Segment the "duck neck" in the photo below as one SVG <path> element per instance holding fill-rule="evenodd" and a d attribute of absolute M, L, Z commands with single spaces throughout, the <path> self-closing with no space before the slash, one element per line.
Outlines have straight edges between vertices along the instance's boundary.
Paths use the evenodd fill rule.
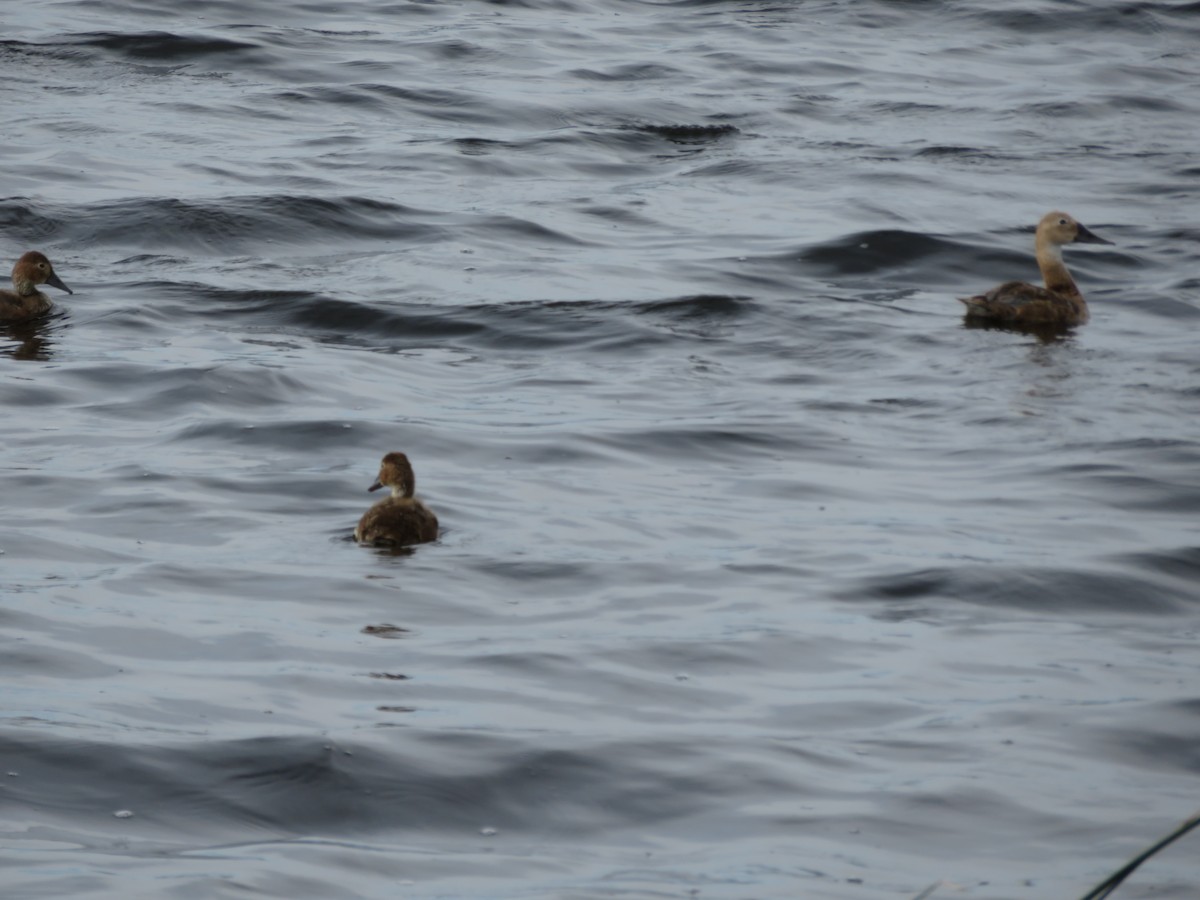
<path fill-rule="evenodd" d="M 1073 296 L 1081 296 L 1078 288 L 1063 261 L 1061 245 L 1047 241 L 1038 240 L 1036 254 L 1039 267 L 1041 271 L 1046 289 L 1054 293 Z"/>
<path fill-rule="evenodd" d="M 411 498 L 412 492 L 404 485 L 391 485 L 391 497 L 394 499 L 406 499 Z"/>
<path fill-rule="evenodd" d="M 37 286 L 32 279 L 22 278 L 14 275 L 13 282 L 16 293 L 20 296 L 30 296 L 38 293 Z"/>

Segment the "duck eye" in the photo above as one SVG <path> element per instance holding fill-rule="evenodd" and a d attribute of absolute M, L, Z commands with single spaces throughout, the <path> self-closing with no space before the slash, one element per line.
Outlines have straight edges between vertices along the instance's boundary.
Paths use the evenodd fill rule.
<path fill-rule="evenodd" d="M 1067 220 L 1064 218 L 1060 218 L 1058 222 L 1059 225 L 1064 226 L 1068 224 Z"/>

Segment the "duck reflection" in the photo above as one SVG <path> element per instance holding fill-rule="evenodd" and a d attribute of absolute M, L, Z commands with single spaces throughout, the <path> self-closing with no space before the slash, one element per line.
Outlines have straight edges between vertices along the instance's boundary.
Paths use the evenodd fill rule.
<path fill-rule="evenodd" d="M 50 319 L 42 318 L 10 323 L 0 323 L 0 354 L 19 360 L 47 361 L 53 356 L 55 343 Z"/>
<path fill-rule="evenodd" d="M 1074 326 L 1058 323 L 1017 323 L 983 319 L 967 316 L 962 323 L 963 328 L 970 330 L 995 331 L 1030 336 L 1036 338 L 1039 343 L 1044 345 L 1062 343 L 1074 335 Z"/>

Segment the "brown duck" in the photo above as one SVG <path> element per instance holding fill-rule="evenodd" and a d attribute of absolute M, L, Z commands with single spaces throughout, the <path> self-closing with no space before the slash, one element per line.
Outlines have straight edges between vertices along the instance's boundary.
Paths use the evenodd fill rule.
<path fill-rule="evenodd" d="M 56 274 L 51 263 L 45 255 L 37 251 L 29 251 L 22 255 L 12 269 L 12 279 L 15 290 L 0 290 L 0 322 L 20 322 L 42 315 L 50 310 L 53 304 L 50 298 L 37 289 L 40 285 L 47 284 L 71 294 L 71 290 Z"/>
<path fill-rule="evenodd" d="M 434 513 L 414 496 L 415 476 L 407 455 L 400 452 L 391 452 L 383 457 L 377 481 L 367 490 L 374 491 L 386 486 L 391 488 L 392 495 L 377 503 L 364 513 L 354 533 L 355 539 L 363 544 L 400 546 L 433 541 L 438 538 L 438 520 Z"/>
<path fill-rule="evenodd" d="M 1089 316 L 1087 304 L 1063 262 L 1062 246 L 1071 243 L 1112 244 L 1094 234 L 1067 214 L 1055 211 L 1046 214 L 1037 225 L 1035 243 L 1037 261 L 1045 283 L 1045 288 L 1018 281 L 1005 283 L 984 294 L 958 299 L 967 306 L 966 317 L 1016 325 L 1074 325 L 1086 323 Z"/>

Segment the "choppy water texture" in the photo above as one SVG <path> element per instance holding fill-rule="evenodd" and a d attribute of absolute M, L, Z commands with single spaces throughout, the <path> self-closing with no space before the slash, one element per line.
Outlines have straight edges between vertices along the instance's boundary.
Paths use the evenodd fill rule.
<path fill-rule="evenodd" d="M 49 321 L 0 334 L 4 409 L 0 597 L 4 698 L 0 742 L 5 898 L 907 898 L 941 878 L 935 897 L 1073 898 L 1199 806 L 1200 508 L 1199 6 L 1195 3 L 629 2 L 199 2 L 68 0 L 5 6 L 0 242 L 5 267 L 24 249 L 43 249 L 75 292 Z M 964 327 L 956 298 L 1013 278 L 1035 279 L 1031 225 L 1050 208 L 1064 208 L 1115 245 L 1066 251 L 1094 313 L 1089 326 L 1051 337 Z M 350 542 L 381 455 L 404 449 L 444 529 L 441 541 L 395 556 Z M 1126 898 L 1200 896 L 1195 836 L 1156 858 L 1121 891 Z"/>

